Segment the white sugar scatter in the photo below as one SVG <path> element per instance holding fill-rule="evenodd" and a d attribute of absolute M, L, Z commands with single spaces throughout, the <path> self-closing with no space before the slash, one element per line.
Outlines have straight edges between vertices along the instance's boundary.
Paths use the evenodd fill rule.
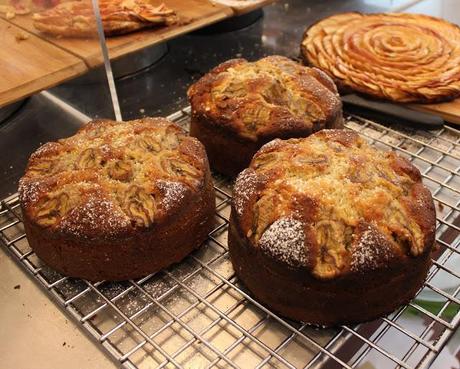
<path fill-rule="evenodd" d="M 67 279 L 60 283 L 58 287 L 60 293 L 65 296 L 66 299 L 69 299 L 73 297 L 84 290 L 87 287 L 83 281 L 78 279 L 72 279 Z"/>
<path fill-rule="evenodd" d="M 275 139 L 271 141 L 270 141 L 262 146 L 260 150 L 262 150 L 264 151 L 273 149 L 280 145 L 282 142 L 283 141 L 279 139 Z"/>
<path fill-rule="evenodd" d="M 185 196 L 185 194 L 188 189 L 186 185 L 180 182 L 176 182 L 170 181 L 162 180 L 158 182 L 158 187 L 163 191 L 163 197 L 162 202 L 164 207 L 166 211 L 173 207 L 176 204 L 180 203 Z"/>
<path fill-rule="evenodd" d="M 116 282 L 112 282 L 112 283 L 104 285 L 102 291 L 107 298 L 112 299 L 117 296 L 121 294 L 126 288 L 123 284 Z"/>
<path fill-rule="evenodd" d="M 64 230 L 78 236 L 85 237 L 89 235 L 108 236 L 113 236 L 130 224 L 129 219 L 118 209 L 114 205 L 111 201 L 94 197 L 91 197 L 83 204 L 70 211 L 60 223 L 60 227 Z"/>
<path fill-rule="evenodd" d="M 379 264 L 389 260 L 390 252 L 387 245 L 388 241 L 376 230 L 368 226 L 361 235 L 359 242 L 355 247 L 352 253 L 351 270 L 355 271 L 370 270 L 377 268 Z"/>
<path fill-rule="evenodd" d="M 40 146 L 31 156 L 32 158 L 37 157 L 38 157 L 52 148 L 54 146 L 59 144 L 56 142 L 49 142 Z"/>
<path fill-rule="evenodd" d="M 257 174 L 251 169 L 244 169 L 240 174 L 236 180 L 233 190 L 234 197 L 233 198 L 233 202 L 235 209 L 239 216 L 243 215 L 244 206 L 249 199 L 254 193 L 256 189 L 257 181 Z"/>
<path fill-rule="evenodd" d="M 101 152 L 106 155 L 110 154 L 111 150 L 111 146 L 106 144 L 102 145 L 100 147 Z"/>
<path fill-rule="evenodd" d="M 279 219 L 270 225 L 265 231 L 259 241 L 259 247 L 266 252 L 275 258 L 292 266 L 307 266 L 307 255 L 305 245 L 305 236 L 303 223 L 290 217 Z"/>
<path fill-rule="evenodd" d="M 137 296 L 127 295 L 129 296 L 124 299 L 127 301 L 123 301 L 123 303 L 121 307 L 125 314 L 126 314 L 130 317 L 131 317 L 145 306 L 146 306 L 148 302 L 146 297 L 141 296 Z"/>
<path fill-rule="evenodd" d="M 24 180 L 20 180 L 19 185 L 19 196 L 20 200 L 23 204 L 30 203 L 35 203 L 39 198 L 39 193 L 41 192 L 41 188 L 42 182 L 38 181 L 29 180 L 25 181 Z"/>

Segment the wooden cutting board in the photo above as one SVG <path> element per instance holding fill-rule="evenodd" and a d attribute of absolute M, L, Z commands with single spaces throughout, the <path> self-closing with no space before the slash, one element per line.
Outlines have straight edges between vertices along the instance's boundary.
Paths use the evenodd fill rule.
<path fill-rule="evenodd" d="M 460 99 L 457 99 L 450 102 L 435 104 L 410 104 L 410 107 L 415 110 L 423 111 L 441 116 L 445 121 L 456 124 L 460 125 Z"/>
<path fill-rule="evenodd" d="M 211 0 L 214 4 L 218 4 L 227 6 L 233 9 L 236 15 L 241 15 L 270 4 L 278 0 Z"/>
<path fill-rule="evenodd" d="M 55 85 L 63 81 L 83 74 L 87 69 L 83 61 L 71 54 L 4 20 L 0 19 L 0 101 L 0 107 L 21 99 L 38 91 Z"/>
<path fill-rule="evenodd" d="M 204 0 L 160 0 L 167 6 L 175 10 L 184 23 L 167 27 L 153 28 L 142 31 L 120 36 L 107 38 L 107 42 L 110 58 L 113 59 L 156 44 L 232 16 L 234 14 L 231 8 Z M 84 60 L 88 67 L 94 67 L 102 64 L 103 60 L 101 52 L 97 38 L 92 39 L 58 38 L 45 35 L 36 30 L 33 26 L 33 22 L 30 15 L 18 16 L 10 20 L 11 22 L 65 50 Z"/>

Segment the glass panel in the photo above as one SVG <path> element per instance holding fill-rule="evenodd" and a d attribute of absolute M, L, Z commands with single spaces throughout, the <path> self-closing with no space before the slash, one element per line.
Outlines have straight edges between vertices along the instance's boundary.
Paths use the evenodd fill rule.
<path fill-rule="evenodd" d="M 2 43 L 0 54 L 0 67 L 2 71 L 0 78 L 0 157 L 5 159 L 0 162 L 0 172 L 3 178 L 0 185 L 0 198 L 16 192 L 18 179 L 22 176 L 29 157 L 41 144 L 74 134 L 78 128 L 89 120 L 96 117 L 115 118 L 106 72 L 103 66 L 103 57 L 91 0 L 0 0 L 0 31 Z"/>

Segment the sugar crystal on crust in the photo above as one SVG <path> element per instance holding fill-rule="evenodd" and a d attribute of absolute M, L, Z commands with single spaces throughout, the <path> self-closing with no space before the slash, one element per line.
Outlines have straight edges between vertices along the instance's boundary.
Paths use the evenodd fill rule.
<path fill-rule="evenodd" d="M 389 261 L 392 252 L 385 237 L 374 228 L 368 225 L 367 224 L 352 252 L 352 256 L 350 264 L 351 271 L 357 271 L 372 270 L 378 268 L 383 263 Z"/>
<path fill-rule="evenodd" d="M 279 139 L 275 139 L 271 141 L 270 141 L 262 146 L 260 150 L 267 151 L 274 149 L 281 145 L 283 141 Z"/>
<path fill-rule="evenodd" d="M 35 202 L 38 200 L 41 189 L 43 187 L 43 183 L 39 181 L 28 181 L 25 179 L 21 179 L 19 182 L 19 198 L 22 203 L 26 204 Z"/>
<path fill-rule="evenodd" d="M 256 190 L 257 180 L 258 176 L 254 171 L 246 168 L 243 172 L 241 172 L 236 181 L 233 191 L 235 195 L 233 199 L 234 203 L 235 209 L 240 217 L 243 213 L 245 204 L 249 199 L 251 195 L 253 195 Z"/>
<path fill-rule="evenodd" d="M 268 227 L 262 235 L 258 243 L 260 248 L 278 260 L 292 266 L 307 266 L 307 258 L 305 246 L 305 241 L 304 226 L 302 222 L 291 217 L 286 217 L 277 220 Z"/>
<path fill-rule="evenodd" d="M 162 201 L 163 206 L 166 211 L 172 208 L 174 204 L 178 204 L 184 199 L 185 195 L 189 188 L 184 184 L 180 182 L 169 181 L 163 180 L 159 180 L 157 183 L 158 189 L 159 187 L 163 194 Z"/>
<path fill-rule="evenodd" d="M 114 236 L 119 232 L 130 226 L 130 220 L 113 202 L 107 199 L 102 199 L 97 196 L 92 196 L 81 205 L 73 209 L 67 214 L 62 219 L 58 226 L 67 233 L 80 237 L 109 237 Z"/>

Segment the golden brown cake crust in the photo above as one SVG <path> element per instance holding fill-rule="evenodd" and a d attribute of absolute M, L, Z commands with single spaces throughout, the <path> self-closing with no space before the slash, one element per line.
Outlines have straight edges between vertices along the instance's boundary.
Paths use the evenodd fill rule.
<path fill-rule="evenodd" d="M 214 194 L 207 159 L 203 146 L 195 139 L 187 136 L 181 128 L 163 118 L 147 118 L 128 122 L 118 122 L 107 120 L 92 121 L 79 130 L 75 136 L 42 145 L 31 157 L 24 176 L 20 181 L 19 192 L 28 241 L 39 257 L 63 274 L 94 280 L 102 279 L 117 280 L 131 278 L 151 273 L 179 260 L 204 241 L 210 228 L 214 209 Z"/>
<path fill-rule="evenodd" d="M 230 253 L 237 273 L 255 295 L 279 312 L 287 316 L 314 324 L 329 325 L 369 320 L 389 312 L 412 298 L 426 277 L 435 235 L 435 211 L 430 192 L 422 185 L 420 173 L 411 163 L 391 152 L 380 152 L 372 148 L 354 132 L 342 130 L 323 130 L 303 139 L 275 140 L 262 147 L 253 158 L 251 165 L 238 176 L 234 188 L 229 243 Z M 250 265 L 260 265 L 255 272 Z"/>
<path fill-rule="evenodd" d="M 189 88 L 188 95 L 192 108 L 191 134 L 199 139 L 205 145 L 212 167 L 225 174 L 233 176 L 246 167 L 254 154 L 260 146 L 274 138 L 304 137 L 323 128 L 342 128 L 342 106 L 334 83 L 326 74 L 315 68 L 304 67 L 285 57 L 279 56 L 270 56 L 251 63 L 244 59 L 232 59 L 217 66 Z"/>
<path fill-rule="evenodd" d="M 431 103 L 451 100 L 460 95 L 460 27 L 444 20 L 426 15 L 402 13 L 382 13 L 364 14 L 356 12 L 348 12 L 334 15 L 319 21 L 308 28 L 305 32 L 301 46 L 301 53 L 306 63 L 324 70 L 333 78 L 342 92 L 357 91 L 377 98 L 391 100 L 397 102 L 408 102 Z"/>

